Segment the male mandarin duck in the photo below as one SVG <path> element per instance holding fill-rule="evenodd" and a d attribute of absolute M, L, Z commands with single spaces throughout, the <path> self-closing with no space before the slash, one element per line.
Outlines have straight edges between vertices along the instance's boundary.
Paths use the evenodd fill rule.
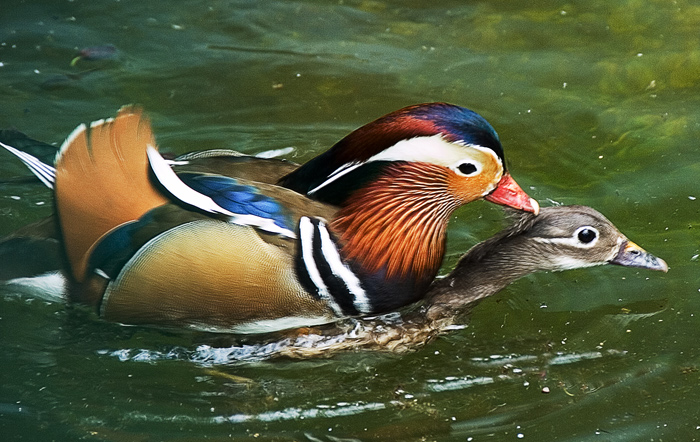
<path fill-rule="evenodd" d="M 329 322 L 345 317 L 390 312 L 422 298 L 439 270 L 445 251 L 445 230 L 451 213 L 461 205 L 481 198 L 536 214 L 539 208 L 506 172 L 502 146 L 494 129 L 481 116 L 467 109 L 439 102 L 403 108 L 355 130 L 326 152 L 294 170 L 273 160 L 267 180 L 263 165 L 236 158 L 233 174 L 229 154 L 218 152 L 193 153 L 168 162 L 158 153 L 150 124 L 139 109 L 125 106 L 115 118 L 79 126 L 59 149 L 54 168 L 3 143 L 54 191 L 56 213 L 69 274 L 71 299 L 95 306 L 105 319 L 124 323 L 170 325 L 245 333 L 270 331 Z"/>

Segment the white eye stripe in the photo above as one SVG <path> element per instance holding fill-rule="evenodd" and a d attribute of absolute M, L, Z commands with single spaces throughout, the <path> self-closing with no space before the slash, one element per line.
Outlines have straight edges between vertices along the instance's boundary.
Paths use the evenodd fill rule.
<path fill-rule="evenodd" d="M 392 161 L 425 162 L 439 165 L 450 168 L 461 175 L 457 168 L 460 164 L 470 163 L 483 166 L 478 158 L 485 154 L 492 156 L 501 167 L 503 162 L 492 149 L 474 144 L 468 144 L 461 141 L 453 142 L 447 141 L 441 133 L 430 136 L 422 136 L 400 141 L 362 162 L 346 163 L 331 173 L 326 180 L 308 192 L 309 196 L 346 174 L 367 163 L 378 161 Z"/>
<path fill-rule="evenodd" d="M 430 136 L 423 136 L 399 141 L 394 145 L 382 151 L 368 159 L 368 162 L 384 160 L 387 161 L 402 161 L 429 162 L 441 165 L 447 166 L 451 163 L 464 159 L 465 156 L 469 157 L 468 152 L 465 148 L 472 148 L 482 151 L 494 152 L 490 149 L 487 149 L 481 146 L 469 144 L 460 141 L 454 142 L 447 141 L 442 134 L 437 134 Z"/>
<path fill-rule="evenodd" d="M 575 231 L 571 237 L 567 237 L 540 238 L 536 237 L 532 239 L 538 242 L 548 244 L 559 244 L 579 248 L 588 249 L 594 247 L 598 242 L 600 235 L 598 230 L 591 226 L 582 226 Z M 583 242 L 579 235 L 585 230 L 592 231 L 595 235 L 593 239 L 588 242 Z"/>

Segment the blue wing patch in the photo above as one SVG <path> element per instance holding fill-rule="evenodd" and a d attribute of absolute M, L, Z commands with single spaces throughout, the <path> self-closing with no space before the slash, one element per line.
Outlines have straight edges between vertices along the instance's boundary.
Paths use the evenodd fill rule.
<path fill-rule="evenodd" d="M 188 186 L 194 190 L 209 197 L 223 208 L 237 214 L 246 215 L 252 215 L 272 220 L 277 226 L 294 231 L 295 226 L 292 218 L 288 211 L 274 198 L 263 194 L 254 186 L 240 183 L 238 179 L 217 175 L 207 175 L 191 173 L 179 173 L 178 177 Z"/>

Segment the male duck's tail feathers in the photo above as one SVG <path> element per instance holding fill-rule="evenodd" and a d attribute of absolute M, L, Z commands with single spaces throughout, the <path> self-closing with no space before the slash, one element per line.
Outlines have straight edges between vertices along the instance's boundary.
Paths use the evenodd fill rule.
<path fill-rule="evenodd" d="M 168 201 L 150 182 L 147 149 L 156 145 L 149 122 L 140 109 L 133 107 L 123 107 L 114 119 L 102 120 L 91 123 L 89 129 L 80 124 L 66 140 L 57 154 L 55 188 L 56 206 L 66 247 L 66 252 L 74 277 L 80 282 L 85 279 L 90 252 L 104 235 L 118 226 L 138 219 L 149 210 L 164 204 Z"/>
<path fill-rule="evenodd" d="M 0 146 L 4 147 L 8 151 L 18 157 L 30 170 L 37 177 L 48 187 L 52 189 L 54 188 L 55 178 L 55 168 L 42 162 L 37 158 L 29 154 L 4 143 L 0 142 Z"/>
<path fill-rule="evenodd" d="M 31 138 L 25 134 L 15 129 L 2 129 L 0 132 L 0 142 L 13 147 L 21 151 L 29 154 L 37 158 L 44 163 L 49 164 L 53 164 L 56 153 L 59 147 Z"/>

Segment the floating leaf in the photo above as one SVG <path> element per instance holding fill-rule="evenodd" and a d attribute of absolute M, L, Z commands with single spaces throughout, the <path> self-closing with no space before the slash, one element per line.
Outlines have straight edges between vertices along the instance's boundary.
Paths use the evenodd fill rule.
<path fill-rule="evenodd" d="M 108 44 L 106 45 L 93 46 L 82 49 L 76 57 L 71 61 L 70 65 L 73 66 L 81 59 L 88 61 L 94 61 L 105 60 L 113 58 L 117 53 L 117 49 L 114 45 Z"/>

